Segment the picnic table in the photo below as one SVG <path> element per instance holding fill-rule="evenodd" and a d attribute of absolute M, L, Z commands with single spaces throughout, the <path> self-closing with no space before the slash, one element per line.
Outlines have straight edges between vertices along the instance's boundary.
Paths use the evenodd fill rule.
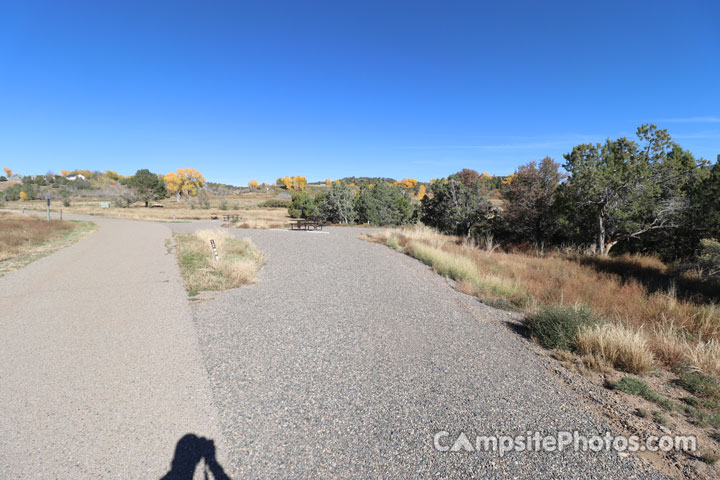
<path fill-rule="evenodd" d="M 291 221 L 291 230 L 322 230 L 325 223 L 322 221 L 311 219 L 299 219 L 297 220 Z"/>
<path fill-rule="evenodd" d="M 236 214 L 232 214 L 230 215 L 223 215 L 223 221 L 227 222 L 230 221 L 238 221 L 240 220 L 240 216 Z"/>

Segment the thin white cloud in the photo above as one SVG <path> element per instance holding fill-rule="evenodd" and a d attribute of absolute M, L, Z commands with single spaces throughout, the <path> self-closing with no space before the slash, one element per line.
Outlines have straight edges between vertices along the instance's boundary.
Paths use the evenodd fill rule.
<path fill-rule="evenodd" d="M 714 116 L 700 116 L 696 117 L 674 118 L 661 119 L 659 122 L 666 123 L 720 123 L 720 117 Z"/>

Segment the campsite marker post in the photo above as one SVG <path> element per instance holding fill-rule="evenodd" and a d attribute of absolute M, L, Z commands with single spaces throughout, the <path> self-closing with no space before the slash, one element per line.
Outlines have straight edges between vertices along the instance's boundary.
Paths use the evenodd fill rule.
<path fill-rule="evenodd" d="M 50 213 L 50 198 L 47 198 L 47 220 L 49 221 L 51 220 Z"/>
<path fill-rule="evenodd" d="M 218 251 L 217 253 L 216 245 L 214 239 L 211 239 L 210 241 L 214 254 L 216 262 L 220 261 L 219 260 Z"/>

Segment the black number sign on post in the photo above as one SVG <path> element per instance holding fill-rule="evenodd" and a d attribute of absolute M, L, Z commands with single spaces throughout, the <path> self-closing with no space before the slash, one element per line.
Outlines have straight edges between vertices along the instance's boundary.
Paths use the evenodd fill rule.
<path fill-rule="evenodd" d="M 214 239 L 211 239 L 210 241 L 214 254 L 216 262 L 219 261 L 219 258 L 215 243 Z"/>

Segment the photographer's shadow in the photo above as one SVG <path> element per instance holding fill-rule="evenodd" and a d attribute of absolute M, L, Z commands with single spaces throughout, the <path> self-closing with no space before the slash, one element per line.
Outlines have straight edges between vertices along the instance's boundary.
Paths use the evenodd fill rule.
<path fill-rule="evenodd" d="M 199 463 L 203 463 L 202 467 L 204 476 L 199 477 L 207 480 L 211 478 L 215 480 L 230 480 L 230 478 L 225 472 L 223 468 L 218 462 L 215 455 L 215 446 L 213 440 L 191 434 L 187 434 L 178 441 L 175 450 L 174 458 L 171 463 L 171 470 L 160 480 L 193 480 L 195 476 L 195 472 Z M 208 473 L 212 473 L 212 477 L 208 477 Z"/>

